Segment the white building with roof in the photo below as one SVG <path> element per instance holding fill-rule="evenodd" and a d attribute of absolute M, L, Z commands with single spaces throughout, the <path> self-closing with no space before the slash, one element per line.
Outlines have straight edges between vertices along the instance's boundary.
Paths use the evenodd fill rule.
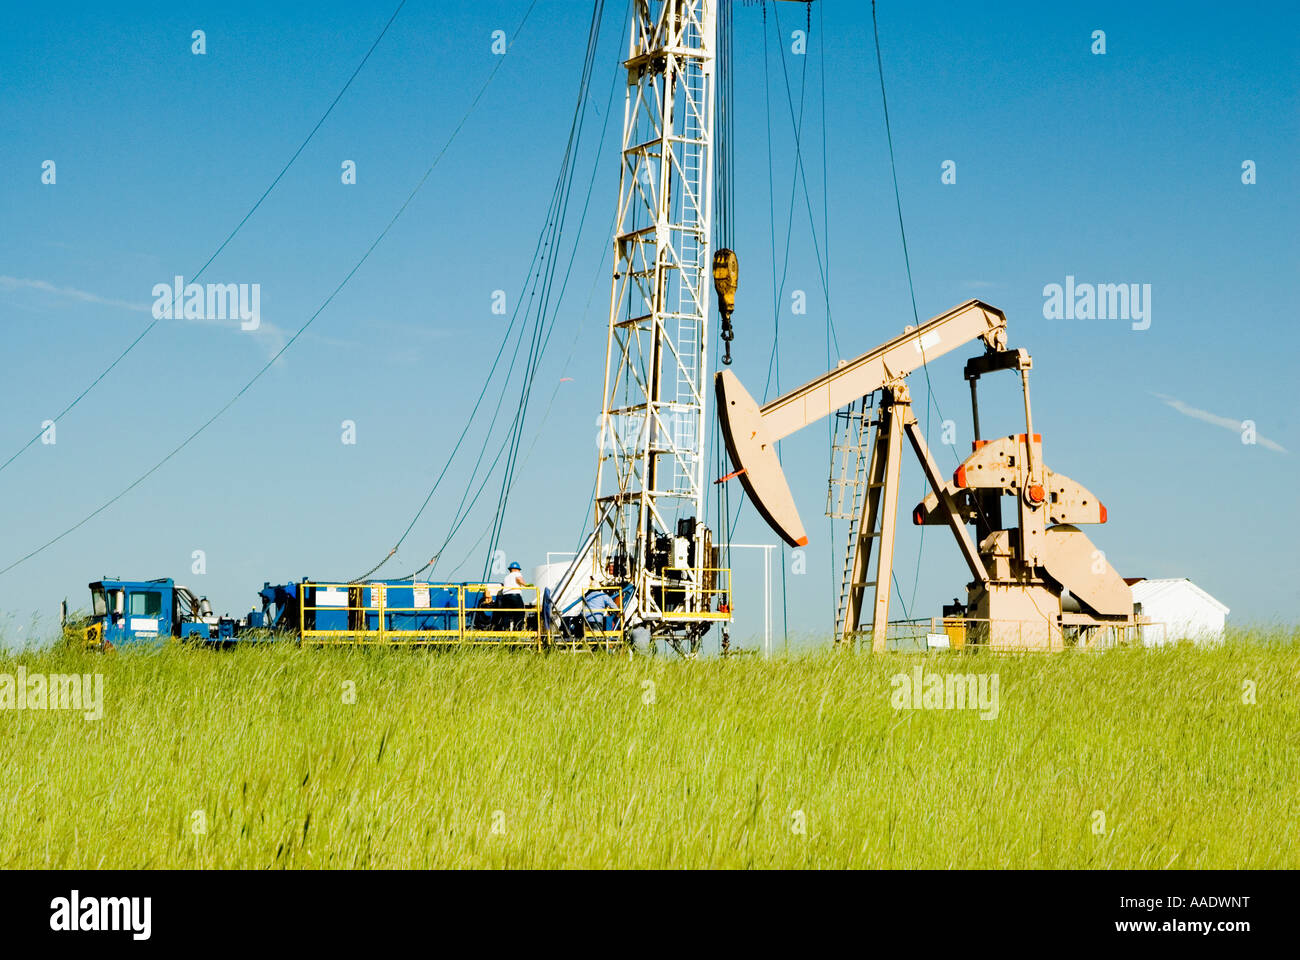
<path fill-rule="evenodd" d="M 1132 592 L 1135 615 L 1150 622 L 1139 626 L 1138 633 L 1144 645 L 1155 646 L 1188 639 L 1198 644 L 1222 641 L 1229 608 L 1186 578 L 1128 579 Z"/>

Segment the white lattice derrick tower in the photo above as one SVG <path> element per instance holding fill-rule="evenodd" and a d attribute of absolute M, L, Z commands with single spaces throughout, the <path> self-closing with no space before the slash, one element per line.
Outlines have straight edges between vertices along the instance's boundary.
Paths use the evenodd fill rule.
<path fill-rule="evenodd" d="M 709 602 L 710 534 L 704 526 L 706 421 L 709 375 L 707 364 L 713 169 L 715 0 L 635 0 L 626 69 L 628 74 L 596 497 L 593 567 L 597 581 L 635 583 L 636 612 L 658 632 L 690 632 Z"/>

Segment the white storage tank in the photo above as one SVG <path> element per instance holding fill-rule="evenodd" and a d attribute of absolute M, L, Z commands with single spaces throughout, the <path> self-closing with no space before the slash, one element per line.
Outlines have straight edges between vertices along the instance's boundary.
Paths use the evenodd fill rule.
<path fill-rule="evenodd" d="M 533 568 L 531 583 L 536 586 L 539 599 L 545 589 L 554 590 L 569 568 L 571 561 L 541 564 Z M 560 610 L 565 609 L 580 599 L 585 588 L 589 585 L 590 577 L 588 570 L 583 570 L 574 576 L 564 591 L 563 596 L 552 598 Z"/>

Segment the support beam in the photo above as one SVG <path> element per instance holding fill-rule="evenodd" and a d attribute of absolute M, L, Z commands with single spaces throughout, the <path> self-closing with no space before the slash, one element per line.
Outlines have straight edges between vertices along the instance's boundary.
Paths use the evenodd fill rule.
<path fill-rule="evenodd" d="M 895 391 L 886 391 L 884 414 L 888 424 L 883 424 L 885 447 L 885 462 L 881 500 L 880 531 L 873 610 L 872 637 L 872 650 L 877 653 L 886 651 L 890 596 L 901 464 L 903 421 L 906 414 L 910 412 L 910 399 L 902 400 Z M 902 386 L 900 390 L 906 396 L 906 388 Z"/>
<path fill-rule="evenodd" d="M 909 407 L 906 428 L 908 437 L 942 509 L 946 515 L 949 526 L 957 540 L 964 558 L 972 574 L 979 583 L 986 583 L 989 577 L 975 545 L 970 537 L 952 494 L 952 489 L 939 472 L 915 417 Z"/>

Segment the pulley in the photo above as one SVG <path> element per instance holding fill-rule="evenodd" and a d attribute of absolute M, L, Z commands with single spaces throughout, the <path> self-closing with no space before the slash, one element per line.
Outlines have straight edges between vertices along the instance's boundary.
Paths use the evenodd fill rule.
<path fill-rule="evenodd" d="M 721 319 L 721 338 L 726 346 L 722 360 L 724 365 L 731 365 L 730 344 L 735 335 L 730 321 L 735 305 L 735 296 L 738 286 L 738 259 L 733 250 L 722 248 L 715 252 L 713 260 L 713 278 L 718 300 L 718 309 Z"/>

